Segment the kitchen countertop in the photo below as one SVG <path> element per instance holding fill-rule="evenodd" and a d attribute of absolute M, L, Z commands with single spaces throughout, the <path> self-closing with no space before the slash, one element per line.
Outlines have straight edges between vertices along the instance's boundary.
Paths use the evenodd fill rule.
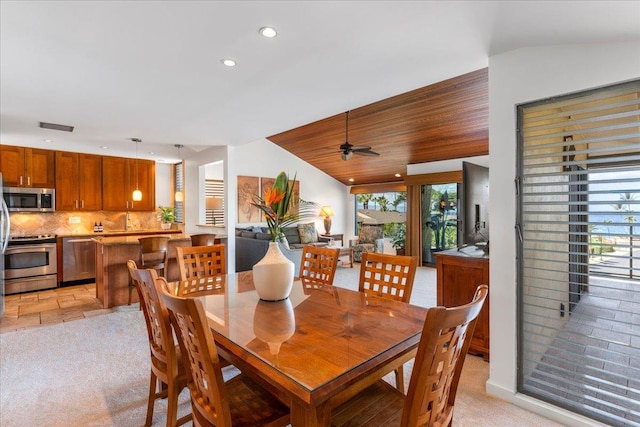
<path fill-rule="evenodd" d="M 104 236 L 96 236 L 92 239 L 98 243 L 106 246 L 113 245 L 138 245 L 139 241 L 138 239 L 142 236 L 147 236 L 150 234 L 134 234 L 136 235 Z M 170 238 L 170 241 L 175 241 L 190 240 L 190 235 L 185 234 L 181 233 L 177 234 L 169 234 L 165 232 L 160 231 L 156 233 L 152 233 L 152 235 L 156 236 L 166 236 Z"/>
<path fill-rule="evenodd" d="M 138 230 L 117 230 L 100 232 L 88 233 L 79 233 L 59 234 L 55 236 L 59 238 L 78 237 L 96 237 L 94 238 L 103 237 L 121 236 L 132 235 L 143 235 L 172 234 L 182 234 L 182 231 L 178 230 L 147 229 L 142 229 Z"/>

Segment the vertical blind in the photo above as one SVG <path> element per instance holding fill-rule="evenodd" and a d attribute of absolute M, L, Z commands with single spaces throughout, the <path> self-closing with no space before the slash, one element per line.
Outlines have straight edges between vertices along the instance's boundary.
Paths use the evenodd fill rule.
<path fill-rule="evenodd" d="M 173 165 L 174 185 L 174 194 L 179 191 L 184 193 L 184 162 Z M 174 200 L 176 220 L 176 222 L 180 223 L 184 223 L 184 198 L 183 201 Z"/>
<path fill-rule="evenodd" d="M 640 197 L 640 80 L 517 106 L 518 174 L 516 181 L 518 204 L 517 221 L 518 283 L 518 388 L 521 392 L 611 425 L 640 425 L 640 234 Z"/>

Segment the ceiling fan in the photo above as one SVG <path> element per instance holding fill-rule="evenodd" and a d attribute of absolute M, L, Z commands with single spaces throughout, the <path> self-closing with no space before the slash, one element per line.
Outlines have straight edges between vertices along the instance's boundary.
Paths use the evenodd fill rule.
<path fill-rule="evenodd" d="M 344 161 L 348 160 L 355 154 L 365 156 L 373 156 L 371 157 L 379 156 L 379 153 L 372 151 L 370 146 L 354 146 L 348 142 L 348 126 L 349 110 L 346 113 L 345 143 L 341 144 L 339 148 L 341 152 L 341 157 Z"/>

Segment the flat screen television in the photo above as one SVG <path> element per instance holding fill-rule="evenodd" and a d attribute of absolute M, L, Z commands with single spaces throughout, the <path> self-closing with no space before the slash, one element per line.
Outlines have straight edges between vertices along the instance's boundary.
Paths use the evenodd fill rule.
<path fill-rule="evenodd" d="M 462 199 L 462 222 L 463 246 L 471 245 L 475 245 L 484 249 L 488 252 L 489 233 L 489 168 L 464 161 L 463 166 Z"/>

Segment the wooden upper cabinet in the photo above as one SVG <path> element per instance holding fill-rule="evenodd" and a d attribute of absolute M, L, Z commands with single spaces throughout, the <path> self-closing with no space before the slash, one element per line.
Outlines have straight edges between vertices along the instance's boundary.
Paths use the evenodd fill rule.
<path fill-rule="evenodd" d="M 125 210 L 134 211 L 155 211 L 155 162 L 147 160 L 140 160 L 116 157 L 103 156 L 102 173 L 103 210 L 121 211 Z M 136 187 L 142 192 L 142 200 L 138 202 L 132 201 L 132 194 Z"/>
<path fill-rule="evenodd" d="M 58 151 L 55 156 L 56 172 L 56 210 L 102 210 L 102 156 Z"/>
<path fill-rule="evenodd" d="M 9 187 L 20 187 L 51 188 L 55 188 L 55 174 L 54 163 L 55 151 L 42 149 L 0 145 L 0 170 L 3 175 L 3 185 Z"/>

